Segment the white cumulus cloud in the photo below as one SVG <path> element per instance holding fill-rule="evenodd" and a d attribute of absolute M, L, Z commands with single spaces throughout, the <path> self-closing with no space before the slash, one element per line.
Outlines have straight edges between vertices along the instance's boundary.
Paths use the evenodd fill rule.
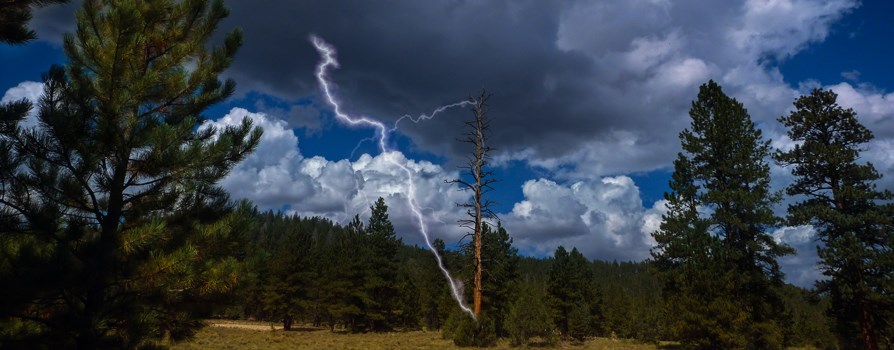
<path fill-rule="evenodd" d="M 400 152 L 392 152 L 371 156 L 364 153 L 355 162 L 346 159 L 332 160 L 320 156 L 306 157 L 299 152 L 299 139 L 285 121 L 260 113 L 254 113 L 241 108 L 234 108 L 224 117 L 216 121 L 207 121 L 207 126 L 223 127 L 240 124 L 246 117 L 265 130 L 256 152 L 235 167 L 221 183 L 235 198 L 249 199 L 263 209 L 283 210 L 307 216 L 322 216 L 344 224 L 356 214 L 368 218 L 368 207 L 379 197 L 385 198 L 391 218 L 404 241 L 421 244 L 422 239 L 407 202 L 408 191 L 407 174 L 393 162 L 404 165 L 413 175 L 416 200 L 420 205 L 433 235 L 449 242 L 455 241 L 462 235 L 456 226 L 460 213 L 455 204 L 467 200 L 467 194 L 444 182 L 457 176 L 456 171 L 447 171 L 431 162 L 408 159 Z"/>
<path fill-rule="evenodd" d="M 660 220 L 663 202 L 656 203 L 652 210 L 643 208 L 638 188 L 628 176 L 603 177 L 594 181 L 579 181 L 568 185 L 560 184 L 548 179 L 529 180 L 523 186 L 524 200 L 515 204 L 511 212 L 501 216 L 517 243 L 541 254 L 551 254 L 557 246 L 576 247 L 591 258 L 630 260 L 640 260 L 648 257 L 649 250 L 654 243 L 651 234 Z"/>
<path fill-rule="evenodd" d="M 221 183 L 234 197 L 250 199 L 262 209 L 278 209 L 305 215 L 319 215 L 344 223 L 358 213 L 365 219 L 368 215 L 368 207 L 378 197 L 386 198 L 391 218 L 402 237 L 409 243 L 421 243 L 421 237 L 407 202 L 407 175 L 392 162 L 404 165 L 412 172 L 416 197 L 433 235 L 449 242 L 456 242 L 464 233 L 456 224 L 465 214 L 456 204 L 467 200 L 469 195 L 443 180 L 457 178 L 457 172 L 429 162 L 407 159 L 400 151 L 374 155 L 364 154 L 354 161 L 302 156 L 299 150 L 299 139 L 285 122 L 275 117 L 234 107 L 223 119 L 207 122 L 206 126 L 224 127 L 241 123 L 246 117 L 265 130 L 257 151 L 235 167 Z M 526 251 L 548 255 L 559 245 L 576 246 L 589 257 L 628 260 L 645 259 L 652 244 L 651 232 L 657 227 L 665 207 L 662 200 L 649 209 L 643 208 L 638 188 L 628 176 L 617 176 L 566 184 L 543 178 L 526 182 L 521 189 L 525 198 L 513 206 L 512 211 L 498 214 L 519 247 Z"/>
<path fill-rule="evenodd" d="M 812 287 L 815 281 L 825 279 L 819 269 L 819 258 L 816 249 L 817 249 L 816 232 L 812 226 L 808 225 L 800 226 L 788 226 L 777 229 L 772 234 L 776 241 L 788 244 L 796 250 L 796 254 L 783 257 L 779 259 L 780 266 L 785 275 L 788 282 L 801 286 L 808 287 Z"/>

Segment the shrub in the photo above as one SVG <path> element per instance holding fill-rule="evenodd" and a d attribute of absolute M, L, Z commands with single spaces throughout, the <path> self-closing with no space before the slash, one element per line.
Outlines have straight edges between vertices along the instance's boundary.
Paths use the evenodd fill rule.
<path fill-rule="evenodd" d="M 445 339 L 452 339 L 455 345 L 462 347 L 486 347 L 494 345 L 497 339 L 494 320 L 484 313 L 479 316 L 477 321 L 472 318 L 466 313 L 459 310 L 453 311 L 445 323 L 442 334 Z"/>
<path fill-rule="evenodd" d="M 544 293 L 538 293 L 537 288 L 522 288 L 519 297 L 511 304 L 505 320 L 505 327 L 511 339 L 512 344 L 516 346 L 526 344 L 533 337 L 541 337 L 545 343 L 550 344 L 555 343 L 554 325 L 549 311 L 546 305 L 541 301 L 545 299 Z"/>

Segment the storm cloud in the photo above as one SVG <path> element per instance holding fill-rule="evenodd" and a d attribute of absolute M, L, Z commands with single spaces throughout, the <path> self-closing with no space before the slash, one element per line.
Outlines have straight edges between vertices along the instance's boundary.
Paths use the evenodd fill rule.
<path fill-rule="evenodd" d="M 757 121 L 773 121 L 799 93 L 787 85 L 772 62 L 787 59 L 811 43 L 827 37 L 830 24 L 856 6 L 856 1 L 772 1 L 772 2 L 645 1 L 555 2 L 533 1 L 400 1 L 378 2 L 281 2 L 269 7 L 250 2 L 232 2 L 233 14 L 223 27 L 243 27 L 246 45 L 229 73 L 245 91 L 256 90 L 291 101 L 318 94 L 311 72 L 318 58 L 306 38 L 313 32 L 338 47 L 342 68 L 332 75 L 349 110 L 363 112 L 385 120 L 458 100 L 483 88 L 494 93 L 490 110 L 494 120 L 493 145 L 499 150 L 501 159 L 520 159 L 553 171 L 565 179 L 591 178 L 666 167 L 679 147 L 676 133 L 687 125 L 687 111 L 699 84 L 713 78 L 748 105 Z M 461 151 L 452 134 L 440 132 L 457 128 L 464 116 L 456 114 L 420 125 L 406 125 L 401 129 L 423 150 L 455 157 Z"/>
<path fill-rule="evenodd" d="M 741 100 L 761 127 L 778 128 L 775 121 L 802 91 L 787 84 L 776 65 L 829 35 L 831 24 L 859 5 L 855 0 L 724 1 L 720 2 L 650 0 L 616 1 L 428 1 L 396 0 L 380 2 L 327 1 L 323 2 L 285 1 L 271 2 L 229 1 L 233 14 L 222 23 L 219 35 L 239 26 L 244 32 L 245 44 L 227 75 L 237 81 L 240 94 L 256 91 L 295 104 L 289 126 L 322 129 L 319 113 L 325 111 L 312 73 L 319 58 L 307 38 L 316 34 L 337 47 L 341 68 L 331 74 L 347 110 L 386 120 L 426 112 L 432 107 L 455 102 L 486 89 L 494 94 L 489 109 L 494 121 L 492 145 L 498 150 L 497 161 L 521 160 L 567 181 L 667 168 L 679 147 L 677 133 L 688 125 L 687 111 L 699 85 L 711 78 L 721 83 L 727 92 Z M 456 111 L 421 125 L 406 123 L 400 129 L 423 151 L 456 159 L 463 149 L 446 130 L 458 130 L 467 115 Z M 71 6 L 53 7 L 38 12 L 35 26 L 44 38 L 69 28 Z"/>

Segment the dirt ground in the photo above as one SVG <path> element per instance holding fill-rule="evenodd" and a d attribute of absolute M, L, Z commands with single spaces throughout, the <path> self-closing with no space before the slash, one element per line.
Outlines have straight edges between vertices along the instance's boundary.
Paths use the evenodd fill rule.
<path fill-rule="evenodd" d="M 262 322 L 239 321 L 217 320 L 208 320 L 207 323 L 209 327 L 230 328 L 250 330 L 269 331 L 282 330 L 282 325 L 275 324 Z"/>

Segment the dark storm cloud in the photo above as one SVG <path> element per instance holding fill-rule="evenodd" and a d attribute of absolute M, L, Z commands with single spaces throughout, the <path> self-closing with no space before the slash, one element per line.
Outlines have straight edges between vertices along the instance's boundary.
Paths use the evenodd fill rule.
<path fill-rule="evenodd" d="M 825 4 L 801 0 L 778 3 L 640 0 L 632 1 L 398 1 L 228 1 L 232 13 L 218 32 L 218 38 L 236 26 L 244 29 L 245 45 L 226 74 L 237 81 L 240 93 L 259 91 L 291 102 L 309 98 L 318 105 L 318 89 L 313 73 L 319 58 L 307 37 L 314 33 L 336 46 L 341 68 L 332 72 L 341 99 L 349 111 L 391 121 L 407 113 L 417 115 L 485 89 L 495 94 L 490 105 L 494 134 L 492 143 L 499 151 L 498 160 L 520 159 L 553 171 L 558 177 L 595 179 L 602 175 L 645 171 L 667 166 L 679 147 L 676 135 L 686 124 L 686 111 L 700 84 L 714 77 L 750 107 L 757 119 L 773 120 L 795 95 L 773 68 L 762 64 L 764 57 L 786 58 L 810 43 L 824 38 L 829 23 L 855 4 L 849 0 L 840 0 Z M 423 150 L 456 158 L 464 146 L 454 141 L 469 112 L 457 110 L 421 124 L 402 123 L 401 128 Z M 304 108 L 291 121 L 294 127 L 321 127 L 314 110 Z M 63 28 L 59 7 L 38 18 L 39 28 Z"/>
<path fill-rule="evenodd" d="M 590 78 L 594 72 L 593 61 L 578 52 L 563 52 L 555 46 L 562 7 L 558 2 L 529 1 L 406 1 L 379 2 L 328 1 L 324 2 L 286 1 L 273 2 L 229 1 L 231 15 L 221 26 L 219 36 L 235 27 L 243 28 L 245 44 L 227 75 L 235 79 L 241 93 L 254 90 L 289 100 L 301 99 L 319 93 L 312 73 L 319 58 L 308 39 L 311 34 L 319 35 L 337 48 L 341 68 L 333 72 L 340 97 L 351 112 L 368 114 L 383 119 L 393 119 L 405 114 L 426 113 L 435 107 L 462 99 L 486 89 L 494 94 L 491 104 L 491 115 L 495 118 L 493 143 L 501 150 L 510 151 L 532 145 L 538 155 L 556 157 L 575 149 L 582 140 L 599 137 L 601 130 L 630 128 L 631 119 L 612 111 L 594 108 L 598 95 Z M 421 125 L 403 124 L 401 129 L 425 150 L 452 155 L 461 146 L 454 142 L 468 111 L 456 111 Z M 69 18 L 72 4 L 43 12 L 38 21 L 49 37 L 71 27 Z"/>
<path fill-rule="evenodd" d="M 386 2 L 284 2 L 276 6 L 261 6 L 248 2 L 232 2 L 233 15 L 223 26 L 241 26 L 245 32 L 245 46 L 229 73 L 246 89 L 261 90 L 283 98 L 294 99 L 318 93 L 312 72 L 319 58 L 307 39 L 312 32 L 337 47 L 341 68 L 331 74 L 339 88 L 338 93 L 351 112 L 368 114 L 384 119 L 392 119 L 407 113 L 418 114 L 479 92 L 483 87 L 494 93 L 490 109 L 495 120 L 494 142 L 499 149 L 513 150 L 533 142 L 543 146 L 536 151 L 558 156 L 575 147 L 579 139 L 592 137 L 596 129 L 606 128 L 606 119 L 580 103 L 592 99 L 592 88 L 587 78 L 592 74 L 592 62 L 580 54 L 560 52 L 555 46 L 560 10 L 555 2 L 390 1 Z M 401 127 L 422 147 L 437 152 L 455 148 L 453 140 L 460 131 L 460 121 L 469 115 L 464 110 L 420 125 L 405 124 Z M 623 117 L 610 124 L 624 123 Z"/>
<path fill-rule="evenodd" d="M 775 69 L 764 64 L 765 58 L 786 59 L 810 43 L 824 39 L 829 24 L 855 4 L 849 0 L 821 4 L 810 1 L 788 1 L 781 3 L 639 0 L 635 1 L 401 1 L 337 1 L 317 2 L 295 1 L 265 2 L 231 1 L 232 14 L 222 28 L 242 27 L 246 44 L 228 74 L 240 83 L 242 91 L 256 90 L 292 101 L 319 93 L 312 73 L 319 58 L 307 38 L 314 33 L 337 47 L 341 68 L 332 72 L 339 96 L 349 111 L 391 120 L 408 113 L 419 114 L 478 92 L 483 88 L 495 94 L 489 109 L 494 119 L 493 143 L 504 159 L 520 159 L 552 170 L 562 178 L 586 178 L 666 167 L 679 147 L 676 134 L 687 125 L 686 111 L 700 84 L 712 77 L 728 87 L 728 91 L 747 102 L 758 120 L 773 121 L 795 95 Z M 458 158 L 463 146 L 454 141 L 469 113 L 457 111 L 419 125 L 405 124 L 401 128 L 421 149 Z"/>
<path fill-rule="evenodd" d="M 561 13 L 568 10 L 556 2 L 394 1 L 390 2 L 326 3 L 286 2 L 274 7 L 233 1 L 233 15 L 224 26 L 239 25 L 244 29 L 246 44 L 230 73 L 246 89 L 254 89 L 293 99 L 318 92 L 312 73 L 319 57 L 307 40 L 309 33 L 317 34 L 337 47 L 342 68 L 332 73 L 339 87 L 338 93 L 350 111 L 370 114 L 385 119 L 426 112 L 435 106 L 452 102 L 485 88 L 494 94 L 491 104 L 491 115 L 495 118 L 493 144 L 503 152 L 512 152 L 531 148 L 531 157 L 552 159 L 576 151 L 584 142 L 615 137 L 608 131 L 623 130 L 636 135 L 644 143 L 652 142 L 658 156 L 630 159 L 632 169 L 643 170 L 663 164 L 670 149 L 659 147 L 676 138 L 673 134 L 654 134 L 642 128 L 644 121 L 655 117 L 653 110 L 639 105 L 619 105 L 610 101 L 628 101 L 636 97 L 622 89 L 600 86 L 594 61 L 581 52 L 559 50 L 557 44 Z M 404 124 L 402 128 L 425 150 L 455 154 L 462 145 L 453 142 L 468 112 L 449 114 L 421 125 Z"/>

